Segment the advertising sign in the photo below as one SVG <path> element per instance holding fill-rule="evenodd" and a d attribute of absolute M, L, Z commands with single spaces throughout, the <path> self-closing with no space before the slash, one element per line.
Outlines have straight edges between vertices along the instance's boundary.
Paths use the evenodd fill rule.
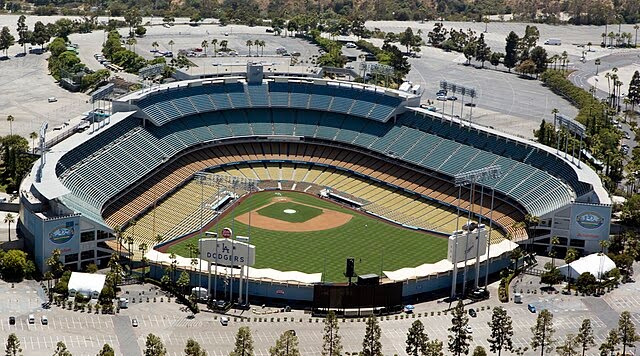
<path fill-rule="evenodd" d="M 63 254 L 76 253 L 79 251 L 80 241 L 80 220 L 78 216 L 68 218 L 44 220 L 43 225 L 43 246 L 45 255 L 54 249 L 60 249 Z"/>
<path fill-rule="evenodd" d="M 468 233 L 465 231 L 457 234 L 453 234 L 449 237 L 448 248 L 448 254 L 447 259 L 452 263 L 457 263 L 465 260 L 465 253 L 467 259 L 475 259 L 477 251 L 482 257 L 486 252 L 487 232 L 484 226 Z M 457 241 L 457 247 L 456 244 L 456 239 Z"/>
<path fill-rule="evenodd" d="M 604 239 L 609 237 L 609 230 L 611 210 L 610 206 L 601 205 L 583 204 L 577 203 L 572 206 L 571 232 L 572 238 L 583 239 L 587 240 L 594 239 Z"/>
<path fill-rule="evenodd" d="M 204 238 L 200 240 L 200 258 L 209 262 L 225 266 L 253 266 L 255 262 L 255 246 L 246 243 L 226 238 Z"/>

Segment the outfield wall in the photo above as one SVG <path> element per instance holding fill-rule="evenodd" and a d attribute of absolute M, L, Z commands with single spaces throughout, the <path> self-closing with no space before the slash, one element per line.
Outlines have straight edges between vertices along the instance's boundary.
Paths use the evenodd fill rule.
<path fill-rule="evenodd" d="M 264 280 L 249 280 L 249 303 L 254 304 L 264 304 L 280 306 L 286 305 L 307 307 L 312 305 L 314 297 L 314 284 L 286 283 Z M 452 281 L 452 270 L 422 278 L 405 280 L 402 289 L 402 298 L 405 303 L 415 303 L 434 299 L 449 293 Z M 498 258 L 492 259 L 489 269 L 490 277 L 510 266 L 510 252 L 506 252 Z M 193 283 L 192 287 L 198 286 L 209 289 L 207 271 L 199 273 L 190 269 L 186 269 Z M 165 272 L 169 272 L 169 266 L 151 262 L 150 277 L 160 281 Z M 467 287 L 473 287 L 475 276 L 475 265 L 470 265 L 467 270 Z M 224 298 L 225 280 L 222 276 L 217 281 L 217 290 L 219 298 Z M 458 270 L 458 291 L 462 293 L 462 287 L 464 272 L 463 268 Z M 480 280 L 479 285 L 484 285 L 485 271 L 485 264 L 480 265 Z M 233 282 L 233 292 L 237 297 L 238 291 L 238 278 L 235 274 Z M 176 280 L 183 270 L 179 269 L 175 272 Z M 212 275 L 212 294 L 214 289 L 213 283 L 215 279 Z"/>

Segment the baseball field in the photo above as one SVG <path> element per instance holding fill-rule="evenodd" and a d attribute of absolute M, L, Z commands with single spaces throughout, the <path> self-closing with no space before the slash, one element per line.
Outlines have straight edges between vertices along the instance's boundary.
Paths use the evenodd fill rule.
<path fill-rule="evenodd" d="M 256 246 L 256 268 L 271 268 L 284 271 L 295 270 L 308 273 L 324 273 L 325 281 L 336 282 L 347 281 L 343 275 L 346 257 L 354 257 L 357 274 L 375 273 L 380 274 L 382 270 L 394 270 L 405 267 L 413 267 L 426 263 L 432 263 L 446 258 L 447 239 L 400 227 L 340 206 L 331 202 L 305 193 L 281 191 L 266 191 L 253 194 L 243 201 L 217 223 L 211 231 L 219 231 L 226 227 L 232 228 L 235 235 L 250 236 L 252 244 Z M 184 256 L 189 256 L 187 244 L 192 243 L 197 246 L 197 235 L 169 247 L 168 251 Z"/>

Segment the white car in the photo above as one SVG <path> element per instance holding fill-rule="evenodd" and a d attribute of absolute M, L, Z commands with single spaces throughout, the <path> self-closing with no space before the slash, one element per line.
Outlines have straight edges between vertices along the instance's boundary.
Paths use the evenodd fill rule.
<path fill-rule="evenodd" d="M 355 43 L 349 42 L 345 44 L 346 48 L 355 48 L 358 46 Z"/>
<path fill-rule="evenodd" d="M 48 325 L 48 319 L 46 315 L 42 315 L 41 318 L 41 324 L 44 325 Z"/>
<path fill-rule="evenodd" d="M 436 100 L 441 101 L 447 101 L 447 96 L 441 95 L 440 95 L 436 97 Z"/>
<path fill-rule="evenodd" d="M 55 97 L 49 97 L 48 100 L 49 103 L 57 102 L 57 98 Z"/>
<path fill-rule="evenodd" d="M 465 329 L 467 333 L 471 333 L 469 334 L 473 333 L 473 327 L 472 329 L 471 325 L 467 325 Z"/>
<path fill-rule="evenodd" d="M 229 322 L 229 318 L 227 317 L 221 317 L 220 320 L 221 325 L 223 326 L 227 326 Z"/>

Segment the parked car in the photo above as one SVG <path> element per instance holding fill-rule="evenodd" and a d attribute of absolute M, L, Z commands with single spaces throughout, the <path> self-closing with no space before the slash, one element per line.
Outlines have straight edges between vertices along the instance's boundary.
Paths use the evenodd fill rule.
<path fill-rule="evenodd" d="M 132 321 L 132 327 L 138 327 L 139 323 L 138 325 L 138 320 L 135 318 L 133 318 Z"/>
<path fill-rule="evenodd" d="M 436 100 L 441 101 L 447 101 L 447 97 L 443 95 L 440 95 L 436 97 Z"/>
<path fill-rule="evenodd" d="M 41 318 L 41 324 L 44 325 L 48 325 L 48 319 L 46 315 L 42 315 Z"/>
<path fill-rule="evenodd" d="M 55 97 L 49 97 L 48 100 L 49 103 L 57 102 L 57 98 Z"/>
<path fill-rule="evenodd" d="M 532 313 L 536 313 L 536 307 L 532 304 L 528 304 L 527 306 L 528 310 Z"/>
<path fill-rule="evenodd" d="M 349 42 L 345 44 L 346 48 L 355 48 L 358 46 L 355 43 Z"/>
<path fill-rule="evenodd" d="M 468 310 L 469 315 L 472 317 L 476 317 L 477 315 L 476 311 L 475 310 L 471 308 L 471 309 Z"/>
<path fill-rule="evenodd" d="M 471 334 L 472 332 L 473 334 L 473 327 L 472 329 L 471 325 L 467 325 L 465 329 L 467 333 Z"/>
<path fill-rule="evenodd" d="M 10 316 L 9 319 L 9 325 L 15 325 L 16 321 L 15 317 L 14 316 Z"/>
<path fill-rule="evenodd" d="M 221 325 L 223 326 L 227 326 L 229 322 L 229 318 L 227 317 L 221 317 L 220 320 Z"/>
<path fill-rule="evenodd" d="M 447 100 L 454 101 L 455 101 L 459 98 L 455 97 L 457 96 L 451 95 L 447 97 Z"/>
<path fill-rule="evenodd" d="M 30 324 L 34 324 L 35 322 L 35 316 L 33 314 L 29 314 L 28 319 L 28 323 Z"/>

